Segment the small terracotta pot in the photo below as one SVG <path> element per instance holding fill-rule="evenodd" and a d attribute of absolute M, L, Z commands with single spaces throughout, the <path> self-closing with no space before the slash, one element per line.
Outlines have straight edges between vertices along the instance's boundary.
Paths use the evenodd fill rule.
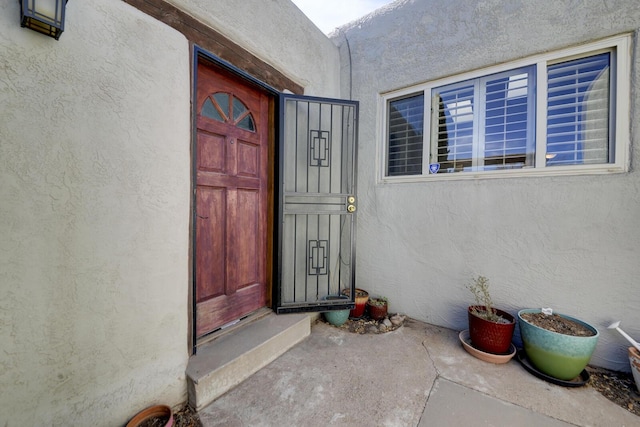
<path fill-rule="evenodd" d="M 355 307 L 350 312 L 350 317 L 359 318 L 363 316 L 369 296 L 368 292 L 358 288 L 354 289 L 356 290 Z M 350 296 L 350 289 L 344 289 L 342 292 L 343 295 Z"/>
<path fill-rule="evenodd" d="M 371 304 L 371 300 L 367 302 L 367 307 L 369 312 L 369 316 L 374 320 L 381 320 L 387 317 L 387 313 L 388 308 L 387 304 L 381 305 L 377 305 Z"/>
<path fill-rule="evenodd" d="M 168 417 L 168 420 L 164 427 L 172 427 L 174 423 L 173 413 L 170 407 L 165 405 L 156 405 L 145 409 L 137 414 L 127 423 L 126 427 L 138 427 L 146 421 L 155 417 L 161 418 L 160 417 L 164 418 Z"/>
<path fill-rule="evenodd" d="M 632 373 L 636 386 L 636 387 L 640 392 L 640 351 L 632 346 L 628 348 L 628 352 L 630 363 Z"/>

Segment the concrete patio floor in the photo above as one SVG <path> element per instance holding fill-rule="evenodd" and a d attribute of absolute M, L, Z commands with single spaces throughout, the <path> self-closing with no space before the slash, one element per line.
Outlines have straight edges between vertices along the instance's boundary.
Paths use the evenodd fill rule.
<path fill-rule="evenodd" d="M 409 319 L 404 326 L 390 333 L 359 335 L 335 328 L 323 322 L 312 324 L 311 336 L 199 412 L 204 427 L 283 426 L 473 426 L 640 426 L 640 418 L 612 403 L 591 387 L 566 388 L 548 383 L 528 373 L 515 358 L 506 364 L 496 365 L 481 361 L 468 354 L 461 345 L 456 331 L 426 324 Z"/>

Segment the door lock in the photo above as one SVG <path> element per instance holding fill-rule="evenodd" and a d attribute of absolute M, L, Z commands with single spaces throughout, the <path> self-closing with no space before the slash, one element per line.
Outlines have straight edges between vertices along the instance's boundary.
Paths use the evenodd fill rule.
<path fill-rule="evenodd" d="M 347 203 L 348 203 L 347 207 L 347 211 L 350 213 L 352 213 L 356 211 L 356 208 L 355 203 L 356 199 L 355 196 L 348 196 L 347 199 Z"/>

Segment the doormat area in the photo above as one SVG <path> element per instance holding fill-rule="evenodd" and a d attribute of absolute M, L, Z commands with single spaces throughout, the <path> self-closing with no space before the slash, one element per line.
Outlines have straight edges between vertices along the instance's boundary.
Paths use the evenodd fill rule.
<path fill-rule="evenodd" d="M 352 333 L 363 334 L 378 334 L 390 332 L 395 330 L 402 326 L 406 320 L 406 316 L 398 313 L 393 315 L 388 316 L 381 320 L 376 320 L 372 319 L 366 314 L 359 318 L 350 318 L 342 325 L 338 327 L 332 325 L 325 320 L 323 315 L 321 316 L 321 320 L 329 325 Z"/>

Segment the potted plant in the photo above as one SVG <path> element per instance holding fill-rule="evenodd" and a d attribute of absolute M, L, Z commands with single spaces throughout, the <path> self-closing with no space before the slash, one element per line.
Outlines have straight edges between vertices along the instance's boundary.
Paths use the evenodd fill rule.
<path fill-rule="evenodd" d="M 342 325 L 348 320 L 350 309 L 345 309 L 343 310 L 331 310 L 322 313 L 324 317 L 327 322 L 337 327 Z M 341 300 L 345 302 L 349 302 L 349 297 L 342 295 L 328 295 L 321 298 L 324 301 L 332 301 Z"/>
<path fill-rule="evenodd" d="M 174 425 L 174 419 L 172 409 L 166 405 L 154 405 L 143 410 L 134 416 L 126 425 L 126 427 L 138 427 L 150 425 L 154 426 L 171 427 Z"/>
<path fill-rule="evenodd" d="M 640 392 L 640 344 L 636 341 L 619 327 L 621 321 L 617 321 L 608 326 L 608 329 L 615 329 L 625 338 L 633 345 L 628 348 L 628 354 L 632 372 L 636 387 Z"/>
<path fill-rule="evenodd" d="M 551 309 L 525 309 L 518 312 L 518 320 L 525 353 L 531 364 L 541 372 L 549 376 L 560 380 L 569 381 L 579 376 L 588 363 L 595 348 L 599 335 L 597 329 L 585 322 L 563 314 L 554 314 Z"/>
<path fill-rule="evenodd" d="M 640 391 L 640 351 L 636 348 L 633 345 L 628 348 L 628 353 L 632 374 L 637 390 Z"/>
<path fill-rule="evenodd" d="M 367 302 L 367 306 L 369 313 L 370 317 L 375 320 L 381 320 L 386 318 L 388 309 L 388 301 L 386 297 L 378 297 L 374 298 L 370 298 Z"/>
<path fill-rule="evenodd" d="M 507 312 L 495 308 L 492 301 L 489 290 L 489 280 L 483 276 L 479 276 L 466 286 L 474 294 L 476 305 L 468 306 L 469 336 L 472 344 L 479 350 L 489 353 L 498 354 L 505 354 L 510 350 L 512 337 L 515 327 L 515 318 Z"/>
<path fill-rule="evenodd" d="M 355 307 L 350 312 L 350 317 L 359 318 L 363 316 L 369 296 L 368 292 L 362 289 L 356 288 L 355 291 Z M 350 289 L 347 288 L 342 290 L 342 295 L 350 296 Z"/>

